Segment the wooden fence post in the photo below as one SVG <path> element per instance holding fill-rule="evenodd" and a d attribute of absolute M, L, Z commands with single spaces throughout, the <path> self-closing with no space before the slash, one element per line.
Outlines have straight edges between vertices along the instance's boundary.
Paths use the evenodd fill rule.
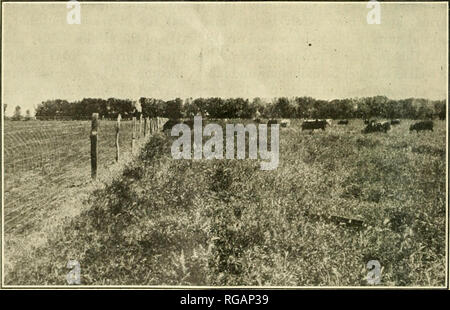
<path fill-rule="evenodd" d="M 139 119 L 139 139 L 143 138 L 142 137 L 142 124 L 143 126 L 142 118 L 142 114 L 141 112 Z"/>
<path fill-rule="evenodd" d="M 149 118 L 149 134 L 151 135 L 153 133 L 152 122 L 152 118 Z"/>
<path fill-rule="evenodd" d="M 91 175 L 92 179 L 96 179 L 97 173 L 97 167 L 98 147 L 97 149 L 98 141 L 98 132 L 99 114 L 97 113 L 93 113 L 92 115 L 91 132 L 90 136 L 91 142 Z"/>
<path fill-rule="evenodd" d="M 132 121 L 132 136 L 131 149 L 131 153 L 134 154 L 135 152 L 135 140 L 136 136 L 135 138 L 136 132 L 136 118 L 137 117 L 133 116 Z"/>
<path fill-rule="evenodd" d="M 147 117 L 145 117 L 144 120 L 144 127 L 143 132 L 145 138 L 147 135 Z"/>
<path fill-rule="evenodd" d="M 115 141 L 116 149 L 116 162 L 119 162 L 120 157 L 120 153 L 119 140 L 120 128 L 121 114 L 119 113 L 117 118 L 116 129 L 116 137 Z"/>

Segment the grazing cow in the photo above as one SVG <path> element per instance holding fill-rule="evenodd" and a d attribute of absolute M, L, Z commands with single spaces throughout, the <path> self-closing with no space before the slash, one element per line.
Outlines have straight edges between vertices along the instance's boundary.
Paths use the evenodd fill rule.
<path fill-rule="evenodd" d="M 391 126 L 392 125 L 396 125 L 400 124 L 400 120 L 398 119 L 394 119 L 390 121 Z"/>
<path fill-rule="evenodd" d="M 429 120 L 424 121 L 418 122 L 410 126 L 410 131 L 416 130 L 416 132 L 418 132 L 422 130 L 428 130 L 433 131 L 433 121 Z"/>
<path fill-rule="evenodd" d="M 327 126 L 327 121 L 325 120 L 319 120 L 317 119 L 312 121 L 308 120 L 303 122 L 301 126 L 302 127 L 302 131 L 306 129 L 308 129 L 312 131 L 315 129 L 320 129 L 325 130 L 326 124 Z"/>
<path fill-rule="evenodd" d="M 340 120 L 338 121 L 338 125 L 347 125 L 349 123 L 348 119 L 343 119 L 345 120 Z"/>
<path fill-rule="evenodd" d="M 384 131 L 385 132 L 386 132 L 391 129 L 391 125 L 389 121 L 386 121 L 382 123 L 381 124 Z"/>
<path fill-rule="evenodd" d="M 288 127 L 290 124 L 290 120 L 286 119 L 282 119 L 280 123 L 281 127 Z"/>
<path fill-rule="evenodd" d="M 391 128 L 390 123 L 391 122 L 383 122 L 383 123 L 371 121 L 371 122 L 368 123 L 366 127 L 362 132 L 365 133 L 379 132 L 383 132 L 386 133 Z"/>

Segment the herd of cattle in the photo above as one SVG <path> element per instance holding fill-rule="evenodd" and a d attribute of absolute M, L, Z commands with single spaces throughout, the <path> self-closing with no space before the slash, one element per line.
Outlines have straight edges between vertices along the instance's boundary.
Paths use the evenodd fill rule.
<path fill-rule="evenodd" d="M 374 119 L 364 119 L 365 128 L 362 131 L 363 134 L 377 132 L 387 133 L 391 128 L 393 126 L 400 124 L 400 119 L 393 119 L 389 121 L 378 121 Z M 317 129 L 325 130 L 327 126 L 332 126 L 332 119 L 314 119 L 312 120 L 304 120 L 301 125 L 302 130 L 309 130 L 312 132 Z M 423 121 L 418 121 L 410 126 L 409 130 L 417 132 L 427 130 L 433 131 L 433 120 L 425 120 Z M 170 119 L 165 124 L 163 130 L 171 129 L 175 125 L 179 123 L 187 124 L 192 129 L 195 122 L 191 119 L 182 120 L 178 119 Z M 290 119 L 271 119 L 267 121 L 267 125 L 278 124 L 282 127 L 290 127 Z M 341 126 L 350 124 L 348 119 L 336 120 L 336 124 Z M 257 118 L 253 120 L 256 123 L 266 123 L 266 121 Z M 223 119 L 221 120 L 227 122 L 229 119 Z"/>
<path fill-rule="evenodd" d="M 381 122 L 373 119 L 364 119 L 364 123 L 366 126 L 362 131 L 362 133 L 367 133 L 380 132 L 387 133 L 391 128 L 393 126 L 400 124 L 400 119 L 393 119 L 389 121 L 385 121 Z M 316 119 L 314 120 L 304 120 L 301 125 L 302 130 L 309 130 L 313 131 L 316 129 L 320 129 L 325 130 L 326 126 L 330 126 L 332 121 L 331 119 Z M 429 120 L 425 120 L 423 121 L 419 121 L 410 126 L 409 130 L 419 132 L 419 131 L 428 130 L 433 131 L 433 121 Z M 279 123 L 281 127 L 288 127 L 291 121 L 287 120 L 277 120 L 273 119 L 268 121 L 267 125 L 275 124 Z M 345 119 L 343 120 L 338 120 L 337 123 L 339 125 L 349 125 L 349 119 Z M 261 121 L 259 118 L 254 121 L 260 123 Z"/>

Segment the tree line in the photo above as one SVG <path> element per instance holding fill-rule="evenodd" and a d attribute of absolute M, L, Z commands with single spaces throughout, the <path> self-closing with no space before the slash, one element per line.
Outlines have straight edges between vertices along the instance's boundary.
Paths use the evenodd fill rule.
<path fill-rule="evenodd" d="M 431 119 L 435 118 L 446 119 L 446 100 L 433 100 L 412 98 L 397 100 L 390 99 L 384 96 L 375 96 L 373 97 L 327 100 L 321 100 L 308 97 L 281 97 L 268 100 L 260 98 L 247 99 L 241 98 L 196 98 L 165 100 L 141 97 L 138 101 L 112 98 L 107 99 L 87 98 L 77 101 L 71 102 L 59 99 L 45 101 L 37 106 L 35 115 L 37 119 L 89 119 L 94 112 L 99 113 L 100 117 L 114 119 L 120 113 L 123 118 L 130 118 L 141 113 L 146 117 L 165 117 L 173 119 L 192 117 L 199 114 L 213 118 L 305 118 L 314 119 L 383 118 L 392 119 L 396 118 L 419 119 Z"/>
<path fill-rule="evenodd" d="M 18 120 L 30 120 L 32 119 L 31 112 L 28 108 L 27 111 L 26 109 L 24 117 L 22 114 L 22 109 L 18 104 L 15 108 L 13 116 L 9 118 L 5 116 L 5 119 Z M 3 104 L 3 114 L 6 114 L 7 104 Z"/>

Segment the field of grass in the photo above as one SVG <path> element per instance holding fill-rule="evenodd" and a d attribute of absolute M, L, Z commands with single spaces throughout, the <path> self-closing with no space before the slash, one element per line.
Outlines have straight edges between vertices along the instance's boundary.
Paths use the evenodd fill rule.
<path fill-rule="evenodd" d="M 121 175 L 92 193 L 83 203 L 87 208 L 79 215 L 65 221 L 45 245 L 17 261 L 14 268 L 5 274 L 6 285 L 66 285 L 67 263 L 71 258 L 80 261 L 82 285 L 172 285 L 257 286 L 333 286 L 366 285 L 367 265 L 368 260 L 378 260 L 382 268 L 381 285 L 410 286 L 445 286 L 446 220 L 446 123 L 436 120 L 434 132 L 409 133 L 410 121 L 404 120 L 387 133 L 362 134 L 362 120 L 351 120 L 348 126 L 333 125 L 325 131 L 301 132 L 300 121 L 293 120 L 288 128 L 280 128 L 280 164 L 276 170 L 262 172 L 258 160 L 173 160 L 169 151 L 174 138 L 162 133 L 155 134 L 144 147 L 138 159 L 126 166 Z M 330 219 L 358 219 L 362 225 L 351 225 Z"/>
<path fill-rule="evenodd" d="M 90 174 L 90 121 L 5 121 L 4 126 L 4 185 L 5 247 L 7 266 L 15 261 L 16 255 L 22 255 L 37 244 L 41 243 L 56 225 L 60 224 L 61 218 L 69 217 L 79 213 L 82 209 L 79 205 L 80 199 L 89 194 L 89 190 L 93 187 Z M 110 179 L 112 173 L 118 169 L 115 163 L 115 121 L 101 120 L 99 131 L 99 141 L 98 180 Z M 123 121 L 121 125 L 120 143 L 123 159 L 127 161 L 131 150 L 131 143 L 132 121 Z"/>

